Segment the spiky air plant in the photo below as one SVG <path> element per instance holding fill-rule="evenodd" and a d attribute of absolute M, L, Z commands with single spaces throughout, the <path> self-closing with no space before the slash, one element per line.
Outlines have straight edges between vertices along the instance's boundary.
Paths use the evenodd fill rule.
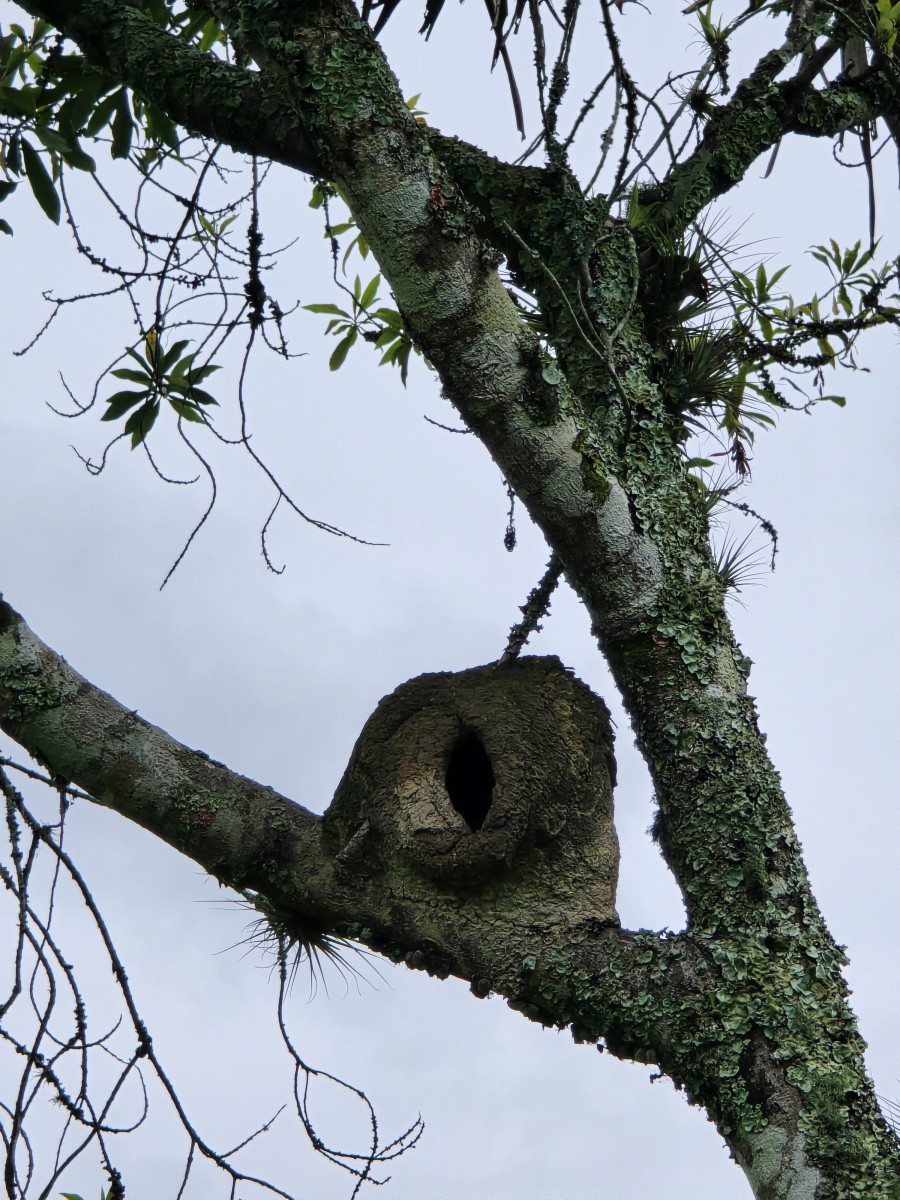
<path fill-rule="evenodd" d="M 703 231 L 697 228 L 685 233 L 673 234 L 654 221 L 655 205 L 644 204 L 636 187 L 632 192 L 625 217 L 636 243 L 640 276 L 638 297 L 650 340 L 662 346 L 667 342 L 671 331 L 684 328 L 701 319 L 708 313 L 711 303 Z"/>
<path fill-rule="evenodd" d="M 273 971 L 285 967 L 289 989 L 293 987 L 301 967 L 305 963 L 308 969 L 310 1000 L 318 993 L 319 986 L 329 995 L 326 969 L 330 967 L 341 978 L 347 990 L 351 978 L 358 990 L 361 982 L 376 986 L 369 974 L 353 961 L 355 957 L 384 982 L 384 977 L 375 965 L 371 954 L 348 940 L 324 934 L 320 930 L 301 924 L 295 916 L 288 918 L 257 892 L 245 892 L 238 903 L 260 914 L 247 926 L 247 936 L 237 943 L 259 951 L 271 961 Z"/>
<path fill-rule="evenodd" d="M 895 1134 L 900 1138 L 900 1103 L 883 1096 L 877 1096 L 882 1111 L 888 1124 Z"/>
<path fill-rule="evenodd" d="M 718 331 L 709 326 L 697 330 L 683 327 L 673 339 L 666 379 L 667 392 L 673 407 L 689 416 L 696 417 L 705 412 L 723 418 L 735 402 L 735 389 L 741 375 L 736 360 L 736 345 L 731 333 Z"/>
<path fill-rule="evenodd" d="M 736 534 L 732 533 L 727 534 L 720 546 L 714 549 L 716 571 L 724 591 L 740 592 L 744 587 L 759 584 L 764 573 L 764 552 L 753 542 L 754 530 L 739 540 Z"/>

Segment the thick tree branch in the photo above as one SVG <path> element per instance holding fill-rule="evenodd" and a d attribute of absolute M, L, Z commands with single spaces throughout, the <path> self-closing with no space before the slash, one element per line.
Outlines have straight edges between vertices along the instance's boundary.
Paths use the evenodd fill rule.
<path fill-rule="evenodd" d="M 43 18 L 80 47 L 88 62 L 162 108 L 172 120 L 194 133 L 228 144 L 234 151 L 262 156 L 312 175 L 322 176 L 321 166 L 296 117 L 295 103 L 284 79 L 232 65 L 209 53 L 205 54 L 162 29 L 136 7 L 110 0 L 24 0 L 22 7 L 34 16 Z"/>
<path fill-rule="evenodd" d="M 543 927 L 529 889 L 515 885 L 505 891 L 496 877 L 485 890 L 469 886 L 462 892 L 411 873 L 401 862 L 380 863 L 377 857 L 342 853 L 323 832 L 322 820 L 293 802 L 181 744 L 87 681 L 34 635 L 20 615 L 0 599 L 0 727 L 58 778 L 78 785 L 97 801 L 144 827 L 228 886 L 261 894 L 282 925 L 302 937 L 353 936 L 396 959 L 443 976 L 451 973 L 469 980 L 477 996 L 498 991 L 530 1019 L 573 1028 L 580 1039 L 606 1038 L 617 1055 L 675 1063 L 689 1015 L 712 985 L 712 976 L 697 964 L 702 954 L 691 940 L 647 932 L 631 933 L 585 917 L 573 923 L 558 920 L 553 934 Z M 637 1000 L 663 971 L 671 1007 L 666 1019 L 644 1012 Z"/>
<path fill-rule="evenodd" d="M 290 870 L 296 906 L 314 903 L 330 873 L 329 857 L 319 848 L 318 817 L 267 788 L 232 773 L 200 752 L 188 749 L 84 679 L 32 633 L 22 618 L 0 599 L 0 726 L 55 776 L 76 783 L 101 804 L 138 823 L 198 863 L 213 876 L 232 887 L 265 890 L 280 871 Z"/>

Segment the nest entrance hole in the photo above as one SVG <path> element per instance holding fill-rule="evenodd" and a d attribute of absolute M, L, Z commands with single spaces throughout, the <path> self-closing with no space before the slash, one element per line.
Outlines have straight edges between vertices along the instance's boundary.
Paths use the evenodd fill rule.
<path fill-rule="evenodd" d="M 491 760 L 480 738 L 472 730 L 464 730 L 457 740 L 450 754 L 445 777 L 445 786 L 453 807 L 463 817 L 472 832 L 481 830 L 492 802 L 495 779 Z"/>

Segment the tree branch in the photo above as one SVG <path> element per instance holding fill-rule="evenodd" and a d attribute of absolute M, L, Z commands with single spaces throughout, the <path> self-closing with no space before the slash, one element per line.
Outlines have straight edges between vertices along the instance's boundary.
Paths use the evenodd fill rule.
<path fill-rule="evenodd" d="M 322 176 L 322 167 L 296 119 L 295 103 L 286 82 L 276 75 L 248 70 L 228 63 L 210 53 L 204 53 L 166 32 L 135 7 L 112 0 L 24 0 L 21 6 L 33 16 L 43 18 L 78 45 L 91 65 L 110 75 L 160 107 L 176 122 L 192 132 L 227 144 L 237 152 L 259 155 L 314 176 Z"/>
<path fill-rule="evenodd" d="M 900 111 L 897 81 L 889 61 L 880 55 L 882 65 L 851 81 L 843 76 L 821 91 L 810 86 L 817 73 L 840 47 L 829 39 L 819 51 L 809 51 L 793 79 L 777 82 L 777 77 L 797 55 L 807 51 L 817 27 L 794 16 L 783 46 L 764 55 L 750 74 L 738 86 L 729 102 L 718 107 L 709 119 L 699 146 L 687 159 L 672 166 L 662 183 L 645 192 L 644 202 L 659 201 L 658 222 L 683 229 L 713 201 L 739 183 L 755 159 L 789 133 L 818 137 L 833 137 L 851 128 Z M 804 3 L 797 10 L 815 9 Z M 811 14 L 820 21 L 822 14 Z"/>
<path fill-rule="evenodd" d="M 314 905 L 330 872 L 330 861 L 319 845 L 318 817 L 271 790 L 235 774 L 206 755 L 182 745 L 82 677 L 35 636 L 19 614 L 0 599 L 0 726 L 56 777 L 76 783 L 100 803 L 148 829 L 230 887 L 266 890 L 282 870 L 292 874 L 291 900 L 302 912 Z"/>
<path fill-rule="evenodd" d="M 181 744 L 90 683 L 36 637 L 19 614 L 0 599 L 0 726 L 58 779 L 75 783 L 97 802 L 134 821 L 194 861 L 223 884 L 264 896 L 263 910 L 277 913 L 279 924 L 301 937 L 352 936 L 408 965 L 468 979 L 477 995 L 499 992 L 529 1018 L 551 1025 L 572 1025 L 580 1040 L 606 1037 L 615 1054 L 657 1062 L 671 1055 L 682 1022 L 707 987 L 698 983 L 697 947 L 688 939 L 642 931 L 635 934 L 589 918 L 557 922 L 553 931 L 539 927 L 535 900 L 526 887 L 467 888 L 462 893 L 404 870 L 402 863 L 389 862 L 386 870 L 372 854 L 360 862 L 324 835 L 322 819 L 266 787 L 245 778 Z M 673 1002 L 667 1020 L 650 1019 L 635 1001 L 663 970 Z"/>
<path fill-rule="evenodd" d="M 188 852 L 219 877 L 261 891 L 289 921 L 360 940 L 414 966 L 470 979 L 477 994 L 499 991 L 536 1019 L 566 1023 L 632 1057 L 649 1056 L 707 1106 L 762 1197 L 816 1195 L 823 1176 L 833 1195 L 888 1195 L 899 1153 L 878 1115 L 840 970 L 841 958 L 816 908 L 777 775 L 768 760 L 745 683 L 749 665 L 737 647 L 724 610 L 724 587 L 708 549 L 706 516 L 684 468 L 680 434 L 659 381 L 658 354 L 635 319 L 639 266 L 632 234 L 564 185 L 548 197 L 546 236 L 533 250 L 515 227 L 509 231 L 528 263 L 557 358 L 548 357 L 504 288 L 469 210 L 406 104 L 372 34 L 348 0 L 227 2 L 219 8 L 235 41 L 257 54 L 289 127 L 324 176 L 337 184 L 390 284 L 410 332 L 439 372 L 444 388 L 538 522 L 590 613 L 654 777 L 660 811 L 655 833 L 685 896 L 689 922 L 685 935 L 625 934 L 568 911 L 533 923 L 516 890 L 438 886 L 390 857 L 385 872 L 354 856 L 353 839 L 330 854 L 316 817 L 170 742 L 75 675 L 4 607 L 0 631 L 0 722 L 52 767 Z M 798 50 L 770 54 L 710 122 L 701 149 L 663 184 L 659 196 L 682 224 L 734 183 L 804 103 L 774 80 Z M 835 1145 L 836 1116 L 861 1136 L 852 1156 Z M 106 13 L 109 0 L 75 6 L 88 25 Z M 191 95 L 175 83 L 175 101 L 164 108 L 179 120 Z M 64 22 L 71 4 L 46 5 Z M 82 35 L 109 37 L 104 24 Z"/>

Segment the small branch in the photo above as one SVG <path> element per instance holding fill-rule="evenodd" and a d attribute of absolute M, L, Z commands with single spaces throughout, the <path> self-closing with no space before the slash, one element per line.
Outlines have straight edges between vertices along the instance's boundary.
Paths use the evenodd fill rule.
<path fill-rule="evenodd" d="M 555 552 L 551 556 L 541 581 L 530 593 L 525 604 L 519 609 L 523 614 L 523 620 L 511 628 L 507 645 L 499 661 L 502 664 L 517 657 L 533 632 L 540 630 L 540 620 L 548 614 L 552 594 L 558 583 L 564 566 Z"/>

